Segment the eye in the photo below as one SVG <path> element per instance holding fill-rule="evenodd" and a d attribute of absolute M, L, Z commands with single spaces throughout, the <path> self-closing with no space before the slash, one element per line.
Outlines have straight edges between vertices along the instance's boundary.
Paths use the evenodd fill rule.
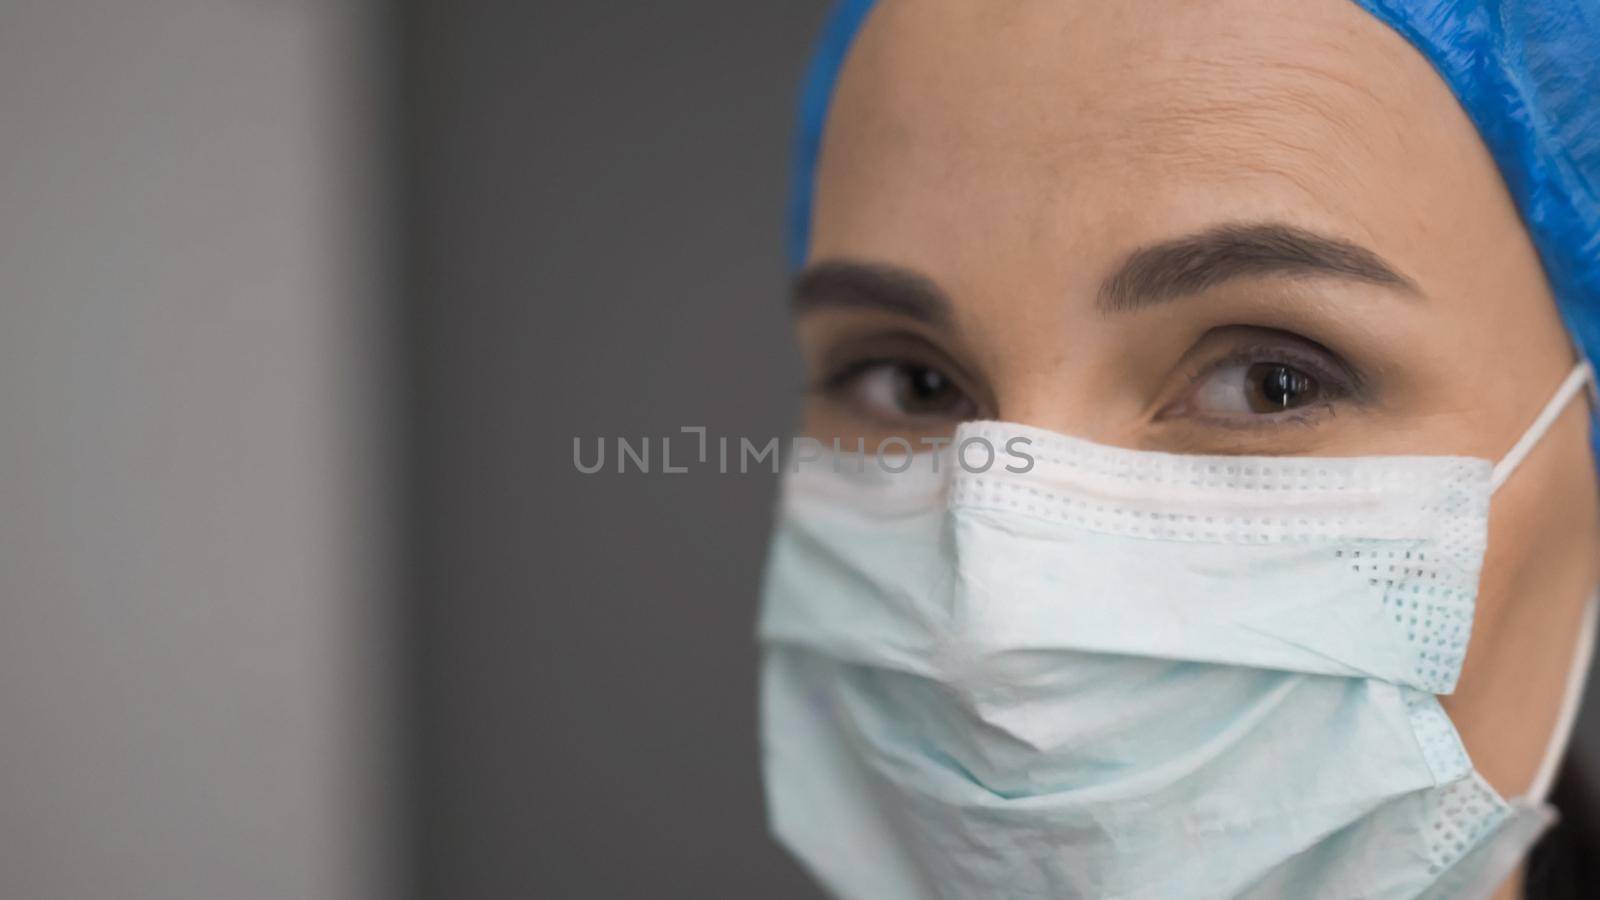
<path fill-rule="evenodd" d="M 1229 326 L 1208 331 L 1190 350 L 1179 370 L 1187 370 L 1187 377 L 1177 385 L 1177 394 L 1155 415 L 1155 419 L 1177 429 L 1188 429 L 1179 443 L 1186 447 L 1207 446 L 1208 435 L 1222 429 L 1235 433 L 1254 430 L 1263 435 L 1280 425 L 1315 426 L 1349 405 L 1363 407 L 1368 397 L 1365 377 L 1334 350 L 1315 341 L 1287 331 L 1244 326 Z M 1275 452 L 1275 447 L 1256 446 L 1257 452 Z"/>
<path fill-rule="evenodd" d="M 1234 362 L 1221 365 L 1207 373 L 1197 386 L 1191 402 L 1196 412 L 1265 415 L 1289 411 L 1316 403 L 1324 394 L 1323 385 L 1315 375 L 1287 363 L 1273 362 Z"/>
<path fill-rule="evenodd" d="M 935 367 L 907 360 L 868 360 L 856 364 L 829 378 L 824 386 L 824 392 L 861 414 L 876 420 L 893 422 L 911 419 L 945 419 L 957 421 L 977 418 L 977 406 L 947 373 Z"/>

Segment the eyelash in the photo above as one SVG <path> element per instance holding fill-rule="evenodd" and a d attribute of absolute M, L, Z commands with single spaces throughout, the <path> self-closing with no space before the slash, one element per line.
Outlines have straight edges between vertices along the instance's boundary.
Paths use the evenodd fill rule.
<path fill-rule="evenodd" d="M 922 351 L 908 347 L 902 350 L 879 347 L 876 351 L 864 349 L 864 356 L 837 364 L 807 388 L 808 392 L 820 396 L 864 422 L 869 422 L 879 427 L 918 428 L 987 417 L 985 406 L 970 386 L 970 381 L 957 365 L 932 350 Z M 884 412 L 864 399 L 862 392 L 868 389 L 866 379 L 881 371 L 889 376 L 903 369 L 932 371 L 944 379 L 964 405 L 958 410 Z"/>
<path fill-rule="evenodd" d="M 1210 377 L 1230 366 L 1265 364 L 1279 364 L 1304 372 L 1317 380 L 1322 393 L 1312 405 L 1277 413 L 1255 413 L 1243 418 L 1201 414 L 1190 416 L 1209 425 L 1240 430 L 1256 430 L 1293 425 L 1310 428 L 1324 415 L 1332 415 L 1335 404 L 1359 395 L 1363 385 L 1363 377 L 1334 352 L 1300 335 L 1283 332 L 1284 343 L 1256 343 L 1235 347 L 1222 356 L 1208 361 L 1188 373 L 1183 399 L 1167 408 L 1181 405 Z M 1311 353 L 1288 345 L 1287 341 L 1304 342 L 1318 349 Z M 1157 413 L 1156 418 L 1161 419 L 1164 413 Z"/>
<path fill-rule="evenodd" d="M 836 395 L 849 387 L 851 382 L 865 373 L 879 366 L 896 366 L 912 364 L 919 364 L 907 358 L 876 356 L 848 362 L 840 366 L 834 371 L 825 374 L 808 388 L 809 392 L 827 395 Z"/>
<path fill-rule="evenodd" d="M 1181 418 L 1207 426 L 1242 431 L 1260 431 L 1287 426 L 1310 427 L 1334 412 L 1335 405 L 1360 394 L 1365 380 L 1335 352 L 1299 334 L 1281 332 L 1277 341 L 1257 341 L 1228 349 L 1226 353 L 1196 366 L 1187 373 L 1181 396 L 1154 415 L 1156 420 L 1168 418 L 1167 411 L 1183 409 L 1206 379 L 1233 365 L 1280 364 L 1305 373 L 1317 381 L 1321 394 L 1309 405 L 1275 413 L 1253 413 L 1247 416 L 1230 416 L 1187 410 Z M 839 364 L 807 387 L 808 392 L 841 401 L 865 375 L 881 367 L 924 367 L 940 372 L 960 387 L 963 380 L 948 363 L 924 358 L 919 354 L 892 354 L 876 353 Z M 1293 346 L 1299 343 L 1307 344 L 1310 349 Z M 970 392 L 960 389 L 972 400 Z"/>

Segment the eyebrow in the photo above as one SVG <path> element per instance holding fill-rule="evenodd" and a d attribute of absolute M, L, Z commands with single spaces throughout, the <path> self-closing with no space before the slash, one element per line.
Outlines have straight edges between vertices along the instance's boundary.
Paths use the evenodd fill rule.
<path fill-rule="evenodd" d="M 876 310 L 901 315 L 932 326 L 946 326 L 951 320 L 953 306 L 947 295 L 929 279 L 910 270 L 888 265 L 848 261 L 827 261 L 810 266 L 796 277 L 791 294 L 791 312 L 797 316 L 820 309 L 835 308 Z"/>
<path fill-rule="evenodd" d="M 1102 282 L 1097 304 L 1103 312 L 1121 312 L 1141 309 L 1201 292 L 1232 279 L 1275 276 L 1335 277 L 1395 288 L 1407 294 L 1420 295 L 1418 287 L 1373 251 L 1353 243 L 1279 222 L 1225 224 L 1138 249 L 1127 256 L 1115 271 Z"/>

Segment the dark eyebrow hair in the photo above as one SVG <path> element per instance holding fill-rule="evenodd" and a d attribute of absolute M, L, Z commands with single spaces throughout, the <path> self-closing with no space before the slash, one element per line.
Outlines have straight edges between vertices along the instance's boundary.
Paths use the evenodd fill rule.
<path fill-rule="evenodd" d="M 884 264 L 847 261 L 825 261 L 807 268 L 796 277 L 791 294 L 791 311 L 797 315 L 824 308 L 872 309 L 902 315 L 926 324 L 938 326 L 948 324 L 952 314 L 952 304 L 944 292 L 928 278 L 912 270 Z"/>
<path fill-rule="evenodd" d="M 1397 288 L 1409 294 L 1420 295 L 1416 285 L 1372 251 L 1359 245 L 1286 224 L 1267 222 L 1263 223 L 1229 223 L 1136 250 L 1102 283 L 1097 304 L 1103 312 L 1118 312 L 1134 310 L 1197 293 L 1234 278 L 1274 276 L 1331 276 Z"/>

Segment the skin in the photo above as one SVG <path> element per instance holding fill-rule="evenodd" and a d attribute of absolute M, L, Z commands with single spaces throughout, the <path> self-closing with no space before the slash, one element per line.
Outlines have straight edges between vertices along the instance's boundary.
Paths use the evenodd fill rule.
<path fill-rule="evenodd" d="M 945 435 L 964 417 L 1012 420 L 1123 447 L 1197 453 L 1284 455 L 1452 454 L 1498 459 L 1512 446 L 1575 362 L 1534 248 L 1486 148 L 1444 83 L 1404 39 L 1347 0 L 1100 3 L 1083 0 L 882 0 L 852 47 L 836 91 L 820 157 L 810 258 L 813 272 L 846 263 L 945 295 L 948 321 L 932 322 L 854 299 L 879 287 L 803 284 L 796 307 L 797 333 L 815 385 L 806 404 L 806 432 L 822 440 Z M 1584 604 L 1599 581 L 1600 513 L 1585 401 L 1577 399 L 1494 499 L 1474 631 L 1456 693 L 1443 699 L 1479 771 L 1506 798 L 1527 790 L 1553 730 Z M 1107 312 L 1102 281 L 1137 250 L 1223 224 L 1278 222 L 1365 248 L 1407 283 L 1294 271 L 1243 274 L 1140 309 Z M 1315 384 L 1305 404 L 1277 412 L 1249 407 L 1251 372 L 1288 365 Z M 950 386 L 919 394 L 906 385 L 932 371 Z M 1513 878 L 1499 896 L 1517 896 Z"/>

